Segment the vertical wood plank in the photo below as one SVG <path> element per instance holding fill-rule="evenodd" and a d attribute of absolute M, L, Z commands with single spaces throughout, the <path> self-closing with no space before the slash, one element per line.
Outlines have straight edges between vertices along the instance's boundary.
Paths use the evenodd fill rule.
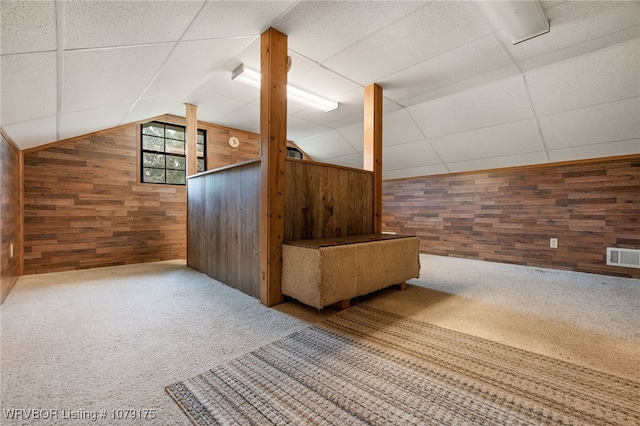
<path fill-rule="evenodd" d="M 374 82 L 365 87 L 364 98 L 364 169 L 373 172 L 374 176 L 373 199 L 373 233 L 380 233 L 382 229 L 382 88 Z"/>
<path fill-rule="evenodd" d="M 286 89 L 287 79 L 287 36 L 270 27 L 261 36 L 261 72 L 262 76 L 260 110 L 261 171 L 260 220 L 260 240 L 261 302 L 269 307 L 281 303 L 283 299 L 280 286 L 282 265 L 282 245 L 284 238 L 284 178 L 286 151 L 287 109 Z"/>
<path fill-rule="evenodd" d="M 197 139 L 197 128 L 198 124 L 197 119 L 197 106 L 187 103 L 186 106 L 186 152 L 187 176 L 189 176 L 197 173 L 197 151 L 196 147 Z"/>

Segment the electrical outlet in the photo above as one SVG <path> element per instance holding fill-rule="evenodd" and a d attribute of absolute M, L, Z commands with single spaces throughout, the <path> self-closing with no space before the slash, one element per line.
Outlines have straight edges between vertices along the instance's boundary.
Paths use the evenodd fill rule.
<path fill-rule="evenodd" d="M 558 248 L 558 238 L 550 238 L 550 248 Z"/>
<path fill-rule="evenodd" d="M 14 244 L 12 244 L 14 243 L 10 244 L 10 258 L 13 258 L 14 256 Z"/>

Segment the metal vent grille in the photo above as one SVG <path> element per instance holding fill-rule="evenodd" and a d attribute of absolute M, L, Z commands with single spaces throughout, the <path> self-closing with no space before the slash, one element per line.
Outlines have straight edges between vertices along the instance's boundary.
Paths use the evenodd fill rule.
<path fill-rule="evenodd" d="M 617 248 L 613 248 L 609 247 L 607 250 L 607 265 L 636 268 L 640 268 L 640 250 L 630 249 Z"/>

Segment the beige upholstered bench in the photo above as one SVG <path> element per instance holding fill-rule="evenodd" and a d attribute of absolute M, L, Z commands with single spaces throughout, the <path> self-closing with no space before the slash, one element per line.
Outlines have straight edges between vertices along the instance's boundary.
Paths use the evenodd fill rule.
<path fill-rule="evenodd" d="M 403 284 L 406 280 L 419 277 L 419 241 L 417 237 L 381 234 L 332 238 L 284 242 L 283 249 L 282 293 L 310 306 L 319 308 L 338 303 L 346 308 L 350 299 L 397 284 Z"/>

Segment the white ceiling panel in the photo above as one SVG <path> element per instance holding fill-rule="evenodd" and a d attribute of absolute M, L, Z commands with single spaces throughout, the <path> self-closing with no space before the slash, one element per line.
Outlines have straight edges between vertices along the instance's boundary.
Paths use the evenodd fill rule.
<path fill-rule="evenodd" d="M 509 50 L 514 58 L 521 63 L 528 59 L 536 59 L 527 66 L 541 66 L 567 59 L 595 50 L 605 47 L 599 44 L 602 39 L 613 33 L 617 33 L 640 25 L 640 3 L 627 1 L 590 1 L 584 2 L 567 1 L 552 8 L 548 9 L 545 13 L 551 24 L 551 31 L 547 34 L 516 45 L 511 44 L 504 36 L 505 45 Z M 622 42 L 627 40 L 617 40 L 615 38 L 610 41 Z"/>
<path fill-rule="evenodd" d="M 377 80 L 418 63 L 473 40 L 489 32 L 483 18 L 477 14 L 473 6 L 466 2 L 449 3 L 445 2 L 426 2 L 425 7 L 366 38 L 327 60 L 323 64 L 345 76 L 364 85 Z"/>
<path fill-rule="evenodd" d="M 588 55 L 526 73 L 526 79 L 534 108 L 538 115 L 545 115 L 582 107 L 629 98 L 640 94 L 640 40 L 636 40 Z"/>
<path fill-rule="evenodd" d="M 336 130 L 330 130 L 330 131 L 318 134 L 295 142 L 301 149 L 313 158 L 317 160 L 322 160 L 357 153 L 357 150 Z"/>
<path fill-rule="evenodd" d="M 220 95 L 208 92 L 199 91 L 190 96 L 186 101 L 198 107 L 197 111 L 198 119 L 212 123 L 218 123 L 223 119 L 229 115 L 229 112 L 236 111 L 242 108 L 245 104 L 240 101 Z M 168 112 L 177 115 L 186 116 L 186 109 L 185 105 L 176 105 L 176 107 Z"/>
<path fill-rule="evenodd" d="M 305 1 L 300 3 L 276 23 L 275 27 L 289 36 L 289 48 L 317 62 L 321 62 L 325 59 L 339 52 L 370 34 L 390 24 L 409 13 L 424 6 L 424 2 L 387 1 L 364 1 L 360 2 L 342 1 Z"/>
<path fill-rule="evenodd" d="M 19 148 L 23 150 L 53 142 L 58 141 L 57 132 L 57 116 L 46 117 L 6 126 L 7 134 L 16 144 Z"/>
<path fill-rule="evenodd" d="M 211 38 L 222 38 L 260 34 L 267 29 L 266 23 L 273 21 L 290 7 L 295 1 L 210 1 L 195 21 L 185 36 L 187 40 Z"/>
<path fill-rule="evenodd" d="M 306 90 L 319 96 L 334 100 L 338 100 L 343 95 L 357 89 L 362 90 L 361 86 L 351 81 L 332 71 L 318 65 L 315 65 L 303 71 L 302 75 L 298 76 L 294 73 L 297 64 L 293 61 L 291 70 L 288 77 L 288 83 L 292 85 Z"/>
<path fill-rule="evenodd" d="M 579 147 L 573 147 L 551 150 L 548 151 L 552 162 L 567 161 L 623 155 L 640 154 L 640 139 L 629 140 L 583 146 Z"/>
<path fill-rule="evenodd" d="M 544 148 L 535 119 L 529 119 L 495 126 L 487 127 L 466 132 L 430 139 L 431 144 L 445 163 L 457 161 L 487 158 L 526 153 L 536 151 L 542 151 Z"/>
<path fill-rule="evenodd" d="M 186 115 L 186 110 L 183 106 L 183 110 L 181 114 L 176 113 L 176 109 L 180 108 L 179 106 L 184 104 L 185 100 L 184 96 L 177 94 L 172 94 L 146 98 L 143 98 L 137 101 L 133 107 L 127 114 L 122 122 L 127 123 L 143 120 L 165 114 L 170 112 L 183 117 Z"/>
<path fill-rule="evenodd" d="M 415 98 L 435 90 L 511 64 L 510 60 L 500 48 L 492 35 L 487 35 L 403 70 L 380 80 L 380 84 L 384 87 L 386 96 L 404 104 L 403 100 Z M 511 67 L 511 74 L 516 74 L 515 67 Z"/>
<path fill-rule="evenodd" d="M 357 114 L 362 114 L 364 109 L 364 91 L 362 88 L 358 88 L 333 99 L 339 102 L 339 108 L 328 112 L 324 112 L 313 108 L 309 108 L 294 114 L 299 118 L 325 125 L 330 125 Z"/>
<path fill-rule="evenodd" d="M 360 169 L 363 169 L 363 156 L 360 152 L 356 154 L 352 154 L 344 156 L 337 157 L 326 159 L 323 161 L 332 164 Z"/>
<path fill-rule="evenodd" d="M 208 79 L 216 68 L 227 62 L 252 40 L 251 37 L 239 38 L 185 42 L 179 43 L 171 53 L 168 59 L 151 85 L 146 91 L 144 96 L 155 96 L 167 93 L 191 93 Z M 228 78 L 231 81 L 229 73 Z"/>
<path fill-rule="evenodd" d="M 121 46 L 178 41 L 196 16 L 202 5 L 203 1 L 72 1 L 68 0 L 64 2 L 65 26 L 64 41 L 66 49 Z"/>
<path fill-rule="evenodd" d="M 331 128 L 301 119 L 291 115 L 287 120 L 287 136 L 290 141 L 295 141 L 307 138 L 315 134 L 327 132 L 332 130 Z"/>
<path fill-rule="evenodd" d="M 427 140 L 422 140 L 409 143 L 387 147 L 383 148 L 383 157 L 382 164 L 383 170 L 393 170 L 437 164 L 442 162 Z"/>
<path fill-rule="evenodd" d="M 2 54 L 22 53 L 46 51 L 52 51 L 57 49 L 56 27 L 56 2 L 50 1 L 2 1 L 1 34 L 2 41 L 0 50 Z"/>
<path fill-rule="evenodd" d="M 69 112 L 122 102 L 138 98 L 166 58 L 173 46 L 172 44 L 159 44 L 124 48 L 81 51 L 69 51 L 64 53 L 64 81 L 63 112 Z"/>
<path fill-rule="evenodd" d="M 427 138 L 460 132 L 482 127 L 506 123 L 533 117 L 533 113 L 522 77 L 520 76 L 492 83 L 439 99 L 407 108 Z"/>
<path fill-rule="evenodd" d="M 61 139 L 69 138 L 93 132 L 97 129 L 106 129 L 118 126 L 129 110 L 133 102 L 126 102 L 92 109 L 80 111 L 61 115 L 60 124 L 59 135 Z"/>
<path fill-rule="evenodd" d="M 469 171 L 493 169 L 497 168 L 512 167 L 537 164 L 543 164 L 548 162 L 544 151 L 530 153 L 504 156 L 449 163 L 447 163 L 447 166 L 452 173 Z"/>
<path fill-rule="evenodd" d="M 337 129 L 350 143 L 358 152 L 362 152 L 364 148 L 363 149 L 364 139 L 364 129 L 363 118 L 354 123 L 346 126 L 342 126 Z M 384 130 L 384 123 L 383 125 L 383 132 Z M 384 136 L 383 138 L 383 144 L 384 142 Z"/>
<path fill-rule="evenodd" d="M 541 117 L 539 121 L 546 144 L 549 149 L 553 149 L 632 139 L 640 139 L 640 96 L 630 99 L 583 108 Z"/>
<path fill-rule="evenodd" d="M 394 113 L 386 114 L 383 119 L 383 145 L 386 147 L 424 139 L 426 139 L 411 116 L 405 108 Z M 363 125 L 359 126 L 363 129 Z"/>
<path fill-rule="evenodd" d="M 256 133 L 260 133 L 260 107 L 252 104 L 245 104 L 243 107 L 226 115 L 220 122 L 216 123 L 225 126 L 250 132 Z"/>
<path fill-rule="evenodd" d="M 399 179 L 411 177 L 422 176 L 445 174 L 450 172 L 444 164 L 434 164 L 436 165 L 423 166 L 410 168 L 406 168 L 395 170 L 391 170 L 383 171 L 383 179 Z"/>
<path fill-rule="evenodd" d="M 222 67 L 222 69 L 217 70 L 212 73 L 209 78 L 199 89 L 206 92 L 212 92 L 247 103 L 251 103 L 258 99 L 259 99 L 259 91 L 254 87 L 235 81 L 231 80 L 232 69 L 227 71 L 226 67 Z"/>
<path fill-rule="evenodd" d="M 56 114 L 57 108 L 57 57 L 55 52 L 46 52 L 15 55 L 5 55 L 1 57 L 2 123 L 7 124 L 15 123 Z"/>

